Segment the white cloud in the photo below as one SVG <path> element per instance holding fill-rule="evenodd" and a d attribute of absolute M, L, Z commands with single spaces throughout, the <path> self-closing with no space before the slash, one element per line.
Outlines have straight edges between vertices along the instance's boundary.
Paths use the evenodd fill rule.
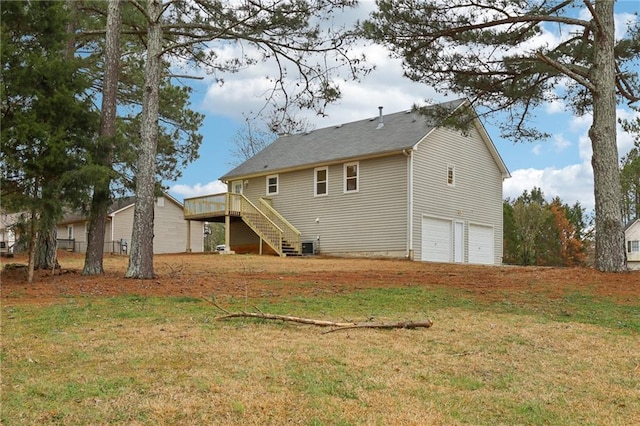
<path fill-rule="evenodd" d="M 557 134 L 553 136 L 553 142 L 555 149 L 556 152 L 560 152 L 563 151 L 572 145 L 571 141 L 564 137 L 563 134 Z"/>
<path fill-rule="evenodd" d="M 512 177 L 504 182 L 503 189 L 505 198 L 517 198 L 525 190 L 530 191 L 534 186 L 541 188 L 548 201 L 557 195 L 565 203 L 572 205 L 577 201 L 588 211 L 594 210 L 594 189 L 593 172 L 591 164 L 592 151 L 591 142 L 588 136 L 588 132 L 591 116 L 574 117 L 570 126 L 574 130 L 581 129 L 582 133 L 578 138 L 578 144 L 581 163 L 569 165 L 563 168 L 527 169 L 519 169 L 512 172 Z M 633 146 L 633 136 L 622 131 L 618 125 L 617 143 L 620 157 L 624 156 Z M 638 112 L 620 109 L 616 112 L 618 117 L 629 119 L 640 116 Z M 555 135 L 554 140 L 556 147 L 570 142 L 562 135 Z"/>
<path fill-rule="evenodd" d="M 562 113 L 566 112 L 566 106 L 562 100 L 553 100 L 545 105 L 545 111 L 547 114 L 551 114 Z"/>
<path fill-rule="evenodd" d="M 343 96 L 337 104 L 329 106 L 325 111 L 330 117 L 321 119 L 310 111 L 302 112 L 298 115 L 319 127 L 333 125 L 363 118 L 376 113 L 378 105 L 383 105 L 387 112 L 400 111 L 426 99 L 437 101 L 445 100 L 442 96 L 435 93 L 432 89 L 404 78 L 401 60 L 389 57 L 389 51 L 381 46 L 363 41 L 352 53 L 357 54 L 364 53 L 369 63 L 376 66 L 375 70 L 363 78 L 361 82 L 345 81 L 340 84 Z M 265 105 L 265 98 L 272 87 L 265 76 L 274 74 L 275 62 L 265 62 L 251 65 L 237 73 L 230 74 L 218 73 L 217 77 L 223 78 L 226 82 L 221 86 L 210 76 L 205 76 L 205 83 L 208 87 L 202 107 L 205 112 L 240 120 L 243 114 L 260 111 Z M 552 25 L 541 25 L 541 34 L 516 49 L 512 48 L 503 53 L 515 53 L 525 50 L 533 50 L 546 45 L 553 45 L 574 35 L 572 31 L 575 27 L 564 27 Z M 359 20 L 366 19 L 371 11 L 376 10 L 374 1 L 365 0 L 357 7 L 335 12 L 329 22 L 335 25 L 350 25 Z M 232 59 L 248 55 L 258 58 L 261 52 L 251 45 L 225 42 L 211 45 L 220 59 Z M 617 31 L 624 33 L 630 22 L 638 18 L 629 13 L 617 13 L 616 17 Z M 566 111 L 566 106 L 561 100 L 554 100 L 545 105 L 545 112 L 553 114 Z M 576 12 L 584 19 L 591 19 L 588 9 L 582 7 Z"/>
<path fill-rule="evenodd" d="M 583 132 L 587 130 L 590 126 L 593 118 L 591 114 L 585 114 L 581 116 L 573 116 L 569 124 L 569 130 L 573 132 Z"/>
<path fill-rule="evenodd" d="M 615 30 L 616 28 L 615 37 L 617 41 L 624 38 L 627 32 L 638 20 L 638 16 L 634 14 L 630 13 L 620 13 L 614 15 L 615 23 Z"/>
<path fill-rule="evenodd" d="M 531 149 L 532 154 L 537 155 L 535 156 L 540 155 L 542 149 L 542 145 L 541 144 L 537 144 Z"/>
<path fill-rule="evenodd" d="M 578 201 L 588 211 L 594 209 L 593 178 L 590 164 L 583 163 L 568 166 L 560 169 L 549 168 L 545 169 L 521 169 L 513 171 L 510 179 L 505 180 L 503 187 L 504 197 L 514 199 L 522 194 L 524 190 L 530 191 L 534 187 L 541 188 L 548 201 L 557 196 L 565 203 L 572 205 Z"/>
<path fill-rule="evenodd" d="M 593 116 L 589 114 L 581 117 L 573 117 L 569 126 L 571 130 L 576 132 L 581 131 L 582 133 L 578 139 L 579 153 L 581 161 L 590 162 L 592 155 L 592 145 L 588 135 L 588 131 L 592 121 Z M 629 152 L 634 145 L 634 139 L 633 135 L 625 132 L 619 124 L 617 126 L 617 134 L 616 138 L 617 142 L 619 159 Z M 640 112 L 619 108 L 615 111 L 618 119 L 626 119 L 631 120 L 640 117 Z"/>
<path fill-rule="evenodd" d="M 425 85 L 413 82 L 403 76 L 401 59 L 390 58 L 386 48 L 373 44 L 356 49 L 355 54 L 365 54 L 369 64 L 375 66 L 375 70 L 362 77 L 360 81 L 344 80 L 339 82 L 342 98 L 325 109 L 326 117 L 319 117 L 312 111 L 302 111 L 297 114 L 298 118 L 304 119 L 318 127 L 323 127 L 357 120 L 378 114 L 377 106 L 384 106 L 384 111 L 390 113 L 408 109 L 414 104 L 425 104 L 426 100 L 443 101 L 444 97 Z M 228 75 L 222 85 L 212 80 L 207 81 L 208 87 L 201 108 L 209 113 L 240 120 L 243 114 L 259 111 L 266 103 L 266 98 L 272 87 L 265 75 L 273 74 L 273 68 L 266 64 L 258 64 L 249 69 L 232 75 Z"/>
<path fill-rule="evenodd" d="M 578 138 L 579 156 L 580 160 L 584 162 L 590 162 L 592 158 L 592 144 L 590 139 L 586 133 Z"/>
<path fill-rule="evenodd" d="M 622 157 L 628 153 L 632 149 L 634 145 L 634 135 L 624 132 L 621 126 L 618 125 L 617 141 L 619 153 L 619 156 Z M 617 111 L 617 118 L 622 119 L 629 120 L 640 119 L 640 112 L 631 110 L 619 109 Z"/>
<path fill-rule="evenodd" d="M 177 184 L 170 187 L 169 190 L 172 195 L 177 195 L 182 196 L 177 198 L 187 198 L 211 194 L 226 192 L 227 190 L 227 185 L 220 181 L 216 180 L 203 184 L 198 183 L 194 185 Z"/>

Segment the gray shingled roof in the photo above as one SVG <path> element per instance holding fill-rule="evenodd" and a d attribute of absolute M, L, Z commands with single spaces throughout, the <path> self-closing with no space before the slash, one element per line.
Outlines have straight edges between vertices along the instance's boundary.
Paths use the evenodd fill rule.
<path fill-rule="evenodd" d="M 77 211 L 67 211 L 64 215 L 62 219 L 57 223 L 61 225 L 83 221 L 88 220 L 89 216 L 89 212 Z M 109 206 L 108 211 L 108 215 L 127 206 L 134 204 L 136 200 L 136 196 L 129 196 L 117 199 Z"/>
<path fill-rule="evenodd" d="M 378 129 L 380 120 L 378 116 L 337 126 L 328 127 L 301 134 L 282 136 L 252 157 L 220 178 L 224 181 L 246 176 L 268 174 L 287 169 L 324 164 L 337 161 L 401 151 L 412 147 L 439 124 L 425 116 L 406 111 L 383 115 L 384 126 Z M 453 110 L 464 103 L 464 98 L 434 106 Z"/>
<path fill-rule="evenodd" d="M 108 214 L 111 214 L 120 210 L 124 208 L 135 204 L 137 197 L 134 195 L 119 198 L 115 200 L 111 204 L 108 209 Z M 75 211 L 66 212 L 64 217 L 57 223 L 61 225 L 72 223 L 88 220 L 89 216 L 89 212 Z M 163 195 L 177 204 L 181 206 L 183 205 L 179 201 L 172 197 L 168 193 L 164 193 Z"/>

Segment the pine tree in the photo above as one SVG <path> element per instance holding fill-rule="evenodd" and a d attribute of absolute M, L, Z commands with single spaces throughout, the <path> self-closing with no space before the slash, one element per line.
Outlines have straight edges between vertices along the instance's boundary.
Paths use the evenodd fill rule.
<path fill-rule="evenodd" d="M 68 55 L 69 34 L 67 30 L 68 13 L 63 2 L 8 2 L 2 6 L 2 139 L 2 205 L 16 211 L 27 211 L 31 213 L 30 268 L 51 268 L 56 266 L 55 246 L 56 242 L 55 225 L 60 218 L 67 199 L 78 199 L 81 190 L 74 176 L 87 161 L 85 150 L 95 134 L 97 118 L 91 102 L 85 95 L 91 83 L 81 71 L 85 59 Z"/>

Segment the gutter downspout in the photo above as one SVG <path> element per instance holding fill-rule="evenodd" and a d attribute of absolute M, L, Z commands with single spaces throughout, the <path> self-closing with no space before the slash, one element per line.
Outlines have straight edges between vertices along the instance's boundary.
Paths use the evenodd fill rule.
<path fill-rule="evenodd" d="M 407 250 L 406 257 L 410 260 L 414 260 L 413 237 L 413 230 L 414 226 L 413 221 L 413 212 L 414 208 L 413 193 L 413 149 L 406 149 L 402 152 L 407 158 L 407 220 L 408 224 L 407 231 Z"/>
<path fill-rule="evenodd" d="M 111 237 L 111 251 L 113 254 L 114 250 L 114 239 L 115 231 L 114 233 L 115 219 L 115 215 L 112 213 L 110 216 L 112 220 L 111 221 L 110 231 Z"/>

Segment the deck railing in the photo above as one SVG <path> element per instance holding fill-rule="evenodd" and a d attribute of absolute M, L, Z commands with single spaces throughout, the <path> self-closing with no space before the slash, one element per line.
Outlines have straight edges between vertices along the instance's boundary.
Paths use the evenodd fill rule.
<path fill-rule="evenodd" d="M 195 219 L 216 216 L 224 216 L 227 212 L 229 193 L 220 193 L 211 195 L 189 198 L 184 200 L 184 215 L 185 219 Z"/>

